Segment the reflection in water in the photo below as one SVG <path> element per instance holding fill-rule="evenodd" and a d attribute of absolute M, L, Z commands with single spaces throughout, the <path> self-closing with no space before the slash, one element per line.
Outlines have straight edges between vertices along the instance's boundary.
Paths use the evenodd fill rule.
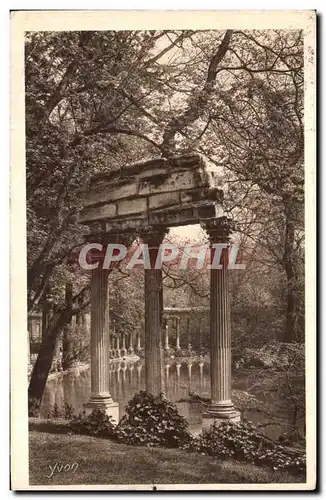
<path fill-rule="evenodd" d="M 210 397 L 210 365 L 201 359 L 198 361 L 192 360 L 192 362 L 185 360 L 177 362 L 171 359 L 165 365 L 163 372 L 166 398 L 176 402 L 187 397 L 189 389 L 205 397 Z M 46 416 L 56 403 L 59 408 L 63 408 L 65 402 L 71 405 L 77 414 L 83 409 L 83 404 L 89 400 L 91 379 L 89 369 L 80 369 L 82 370 L 61 374 L 55 378 L 48 379 L 42 402 L 41 415 Z M 124 414 L 126 405 L 136 392 L 140 390 L 145 390 L 145 377 L 144 360 L 134 362 L 114 361 L 109 364 L 109 380 L 111 396 L 119 405 L 121 418 Z M 201 423 L 203 410 L 200 404 L 189 404 L 181 401 L 177 406 L 179 411 L 188 421 L 193 431 L 199 431 Z M 262 422 L 266 419 L 270 421 L 270 417 L 254 411 L 246 412 L 244 416 L 255 424 Z M 278 436 L 280 429 L 274 426 L 267 426 L 266 431 L 267 435 L 272 438 Z M 233 383 L 233 388 L 246 390 L 246 381 L 238 381 Z"/>
<path fill-rule="evenodd" d="M 83 404 L 87 402 L 90 396 L 90 369 L 82 370 L 61 374 L 55 378 L 51 378 L 47 383 L 42 402 L 41 414 L 45 417 L 55 403 L 62 408 L 65 402 L 73 406 L 77 413 L 83 410 Z M 177 362 L 171 360 L 164 366 L 165 393 L 168 398 L 175 402 L 188 396 L 188 389 L 209 397 L 210 384 L 209 363 L 197 362 Z M 138 390 L 145 390 L 145 378 L 144 361 L 140 360 L 136 362 L 112 361 L 109 366 L 109 377 L 110 391 L 114 400 L 119 402 L 120 413 L 122 417 L 126 404 Z M 183 407 L 182 415 L 187 416 L 186 404 L 179 404 Z"/>

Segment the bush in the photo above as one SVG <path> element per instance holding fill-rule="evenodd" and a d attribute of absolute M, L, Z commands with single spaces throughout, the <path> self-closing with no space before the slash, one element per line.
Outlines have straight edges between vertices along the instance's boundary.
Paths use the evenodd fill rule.
<path fill-rule="evenodd" d="M 78 434 L 83 434 L 109 439 L 115 439 L 116 435 L 115 430 L 116 426 L 112 418 L 106 414 L 104 410 L 94 409 L 90 415 L 86 416 L 85 411 L 81 413 L 78 417 L 74 417 L 72 421 L 69 424 L 69 428 L 74 432 Z"/>
<path fill-rule="evenodd" d="M 305 469 L 305 455 L 300 451 L 288 450 L 284 447 L 275 443 L 259 433 L 255 427 L 250 422 L 230 423 L 225 422 L 218 425 L 213 425 L 209 430 L 204 432 L 183 446 L 184 449 L 222 458 L 232 458 L 237 460 L 250 462 L 255 465 L 265 465 L 270 466 L 275 470 L 283 469 L 295 474 L 302 474 Z"/>
<path fill-rule="evenodd" d="M 116 429 L 118 439 L 127 444 L 152 446 L 150 447 L 161 446 L 176 448 L 189 441 L 190 437 L 188 429 L 188 425 L 184 417 L 180 416 L 176 407 L 173 403 L 165 399 L 163 395 L 155 396 L 144 391 L 140 391 L 129 402 L 126 408 L 126 414 L 121 420 Z"/>

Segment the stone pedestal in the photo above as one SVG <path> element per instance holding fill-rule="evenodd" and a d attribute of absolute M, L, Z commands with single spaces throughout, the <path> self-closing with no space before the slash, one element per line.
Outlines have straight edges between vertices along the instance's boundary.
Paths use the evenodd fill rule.
<path fill-rule="evenodd" d="M 163 391 L 164 381 L 162 367 L 161 344 L 163 313 L 163 296 L 162 269 L 155 269 L 155 264 L 159 246 L 163 240 L 165 231 L 142 235 L 142 241 L 148 245 L 151 268 L 144 271 L 145 277 L 145 378 L 146 390 L 151 394 L 156 395 Z"/>
<path fill-rule="evenodd" d="M 118 423 L 119 421 L 119 404 L 113 401 L 109 391 L 109 356 L 108 358 L 109 346 L 108 315 L 108 270 L 102 269 L 101 262 L 96 269 L 92 270 L 91 285 L 91 396 L 89 402 L 84 405 L 85 413 L 89 414 L 95 409 L 102 409 Z"/>
<path fill-rule="evenodd" d="M 211 426 L 214 420 L 219 421 L 239 421 L 240 415 L 235 409 L 231 397 L 231 329 L 230 310 L 228 286 L 228 248 L 224 248 L 220 260 L 220 268 L 216 268 L 216 261 L 210 272 L 210 331 L 211 353 L 211 405 L 203 416 L 203 427 Z M 214 244 L 228 244 L 230 232 L 228 222 L 225 217 L 210 221 L 205 225 L 210 238 L 211 250 L 211 263 L 213 263 L 215 249 Z"/>
<path fill-rule="evenodd" d="M 230 422 L 231 423 L 237 423 L 241 421 L 241 419 L 240 412 L 236 411 L 235 411 L 233 416 L 231 416 L 227 417 L 229 418 L 212 416 L 209 412 L 207 412 L 203 415 L 202 426 L 202 430 L 209 430 L 212 425 L 213 425 L 217 426 L 226 421 Z"/>
<path fill-rule="evenodd" d="M 91 398 L 89 402 L 83 405 L 86 416 L 90 415 L 94 409 L 98 410 L 96 409 L 104 410 L 107 415 L 112 417 L 112 418 L 117 424 L 119 421 L 119 405 L 117 402 L 111 401 L 106 401 L 102 399 L 98 399 L 98 400 Z"/>

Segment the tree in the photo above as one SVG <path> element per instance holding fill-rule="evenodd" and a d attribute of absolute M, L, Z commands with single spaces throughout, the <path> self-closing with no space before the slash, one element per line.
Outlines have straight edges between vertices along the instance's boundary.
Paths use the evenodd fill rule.
<path fill-rule="evenodd" d="M 298 257 L 301 235 L 303 144 L 302 115 L 302 36 L 301 32 L 171 31 L 49 32 L 27 33 L 25 48 L 28 267 L 28 312 L 39 308 L 49 297 L 54 299 L 54 313 L 46 332 L 40 353 L 51 353 L 53 343 L 71 317 L 88 306 L 87 276 L 66 263 L 71 251 L 83 243 L 83 230 L 77 220 L 90 177 L 95 173 L 121 167 L 146 156 L 165 155 L 194 150 L 202 152 L 219 168 L 222 186 L 234 186 L 236 190 L 226 189 L 226 206 L 240 224 L 240 229 L 276 254 L 286 274 L 288 289 L 287 325 L 288 340 L 295 338 L 298 306 Z M 266 207 L 274 207 L 272 238 L 267 239 L 262 222 L 257 220 L 264 212 L 257 202 L 262 196 Z M 74 279 L 72 306 L 67 307 L 64 300 L 64 287 L 68 276 Z M 37 384 L 42 363 L 36 363 L 30 385 Z M 244 207 L 251 224 L 245 222 L 239 206 Z M 81 291 L 86 291 L 83 304 L 79 300 Z M 275 229 L 282 220 L 282 231 Z"/>

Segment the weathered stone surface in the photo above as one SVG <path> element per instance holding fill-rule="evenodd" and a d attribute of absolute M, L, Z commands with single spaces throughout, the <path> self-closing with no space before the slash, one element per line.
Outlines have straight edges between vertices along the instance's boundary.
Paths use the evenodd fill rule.
<path fill-rule="evenodd" d="M 217 179 L 209 170 L 208 166 L 200 155 L 185 155 L 168 159 L 160 158 L 128 166 L 108 173 L 95 176 L 91 182 L 90 191 L 85 200 L 85 206 L 80 215 L 79 222 L 90 225 L 90 234 L 106 232 L 111 233 L 121 233 L 142 230 L 149 225 L 173 226 L 199 223 L 203 219 L 214 218 L 221 215 L 222 191 L 217 188 Z"/>
<path fill-rule="evenodd" d="M 117 202 L 117 215 L 120 216 L 138 214 L 146 213 L 147 209 L 147 199 L 145 198 L 138 198 L 140 199 L 121 200 Z"/>
<path fill-rule="evenodd" d="M 88 239 L 93 235 L 102 233 L 117 234 L 132 233 L 142 231 L 151 226 L 156 226 L 174 227 L 182 225 L 196 224 L 206 219 L 214 218 L 220 216 L 222 212 L 222 207 L 212 202 L 202 202 L 197 206 L 193 204 L 181 205 L 172 205 L 174 206 L 153 210 L 139 214 L 130 214 L 126 217 L 122 216 L 113 218 L 102 221 L 94 222 L 90 225 L 90 232 Z"/>
<path fill-rule="evenodd" d="M 232 402 L 231 381 L 231 328 L 230 305 L 228 286 L 228 253 L 224 249 L 221 256 L 222 269 L 218 269 L 212 268 L 210 272 L 210 332 L 211 354 L 211 403 L 207 410 L 203 416 L 203 423 L 215 418 L 225 420 L 238 421 L 239 415 L 236 411 Z M 206 229 L 209 235 L 211 245 L 221 243 L 228 243 L 229 239 L 229 228 L 215 221 L 212 223 L 208 222 Z M 213 259 L 214 252 L 210 253 Z"/>
<path fill-rule="evenodd" d="M 179 193 L 177 191 L 173 192 L 164 193 L 160 194 L 157 194 L 149 196 L 149 202 L 148 207 L 149 205 L 149 210 L 152 210 L 158 208 L 171 206 L 171 205 L 175 204 L 177 205 L 179 203 L 180 199 Z"/>
<path fill-rule="evenodd" d="M 138 187 L 137 183 L 134 182 L 134 180 L 125 180 L 109 185 L 102 180 L 99 185 L 95 184 L 91 187 L 90 192 L 86 196 L 84 204 L 86 206 L 90 206 L 95 205 L 100 203 L 111 202 L 121 199 L 128 198 L 132 197 L 137 195 Z"/>
<path fill-rule="evenodd" d="M 185 171 L 181 172 L 175 172 L 168 174 L 155 175 L 147 179 L 140 182 L 138 194 L 141 196 L 159 193 L 175 191 L 179 191 L 184 189 L 188 189 L 198 187 L 197 181 L 195 178 L 194 172 L 190 171 Z"/>
<path fill-rule="evenodd" d="M 116 180 L 127 179 L 139 177 L 139 178 L 151 176 L 155 174 L 169 172 L 184 170 L 191 170 L 195 167 L 199 169 L 205 168 L 205 162 L 203 158 L 200 154 L 190 154 L 186 155 L 181 155 L 167 159 L 165 158 L 154 158 L 121 167 L 106 173 L 100 173 L 93 176 L 91 185 L 98 184 L 101 182 L 112 182 Z"/>
<path fill-rule="evenodd" d="M 79 223 L 85 223 L 98 220 L 104 219 L 108 219 L 116 216 L 116 205 L 111 203 L 109 204 L 102 205 L 98 207 L 86 208 L 85 207 L 79 216 Z"/>

